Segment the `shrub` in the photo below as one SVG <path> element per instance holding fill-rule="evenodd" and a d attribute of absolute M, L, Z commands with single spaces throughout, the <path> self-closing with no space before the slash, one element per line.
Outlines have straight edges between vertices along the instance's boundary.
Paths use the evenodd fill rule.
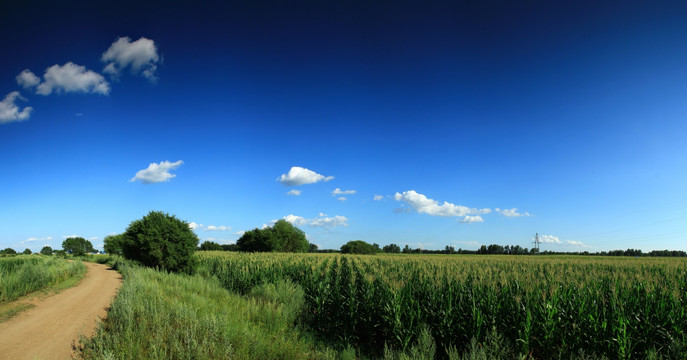
<path fill-rule="evenodd" d="M 215 242 L 211 241 L 204 241 L 200 246 L 200 250 L 205 251 L 222 251 L 223 249 L 221 245 Z"/>
<path fill-rule="evenodd" d="M 307 252 L 311 247 L 306 238 L 304 232 L 285 220 L 279 220 L 273 226 L 262 229 L 257 228 L 253 230 L 247 231 L 238 239 L 236 244 L 239 251 L 254 252 Z"/>
<path fill-rule="evenodd" d="M 361 240 L 354 240 L 344 244 L 341 248 L 341 253 L 360 254 L 373 254 L 378 252 L 378 247 L 377 247 L 366 242 Z"/>
<path fill-rule="evenodd" d="M 189 228 L 188 223 L 169 214 L 157 211 L 153 211 L 139 220 L 133 221 L 126 230 L 121 244 L 123 255 L 128 259 L 135 260 L 147 266 L 161 269 L 172 272 L 193 273 L 193 254 L 199 242 L 197 235 Z"/>
<path fill-rule="evenodd" d="M 122 243 L 124 240 L 124 234 L 118 234 L 116 235 L 109 235 L 104 238 L 104 246 L 103 248 L 105 253 L 113 255 L 122 255 Z"/>
<path fill-rule="evenodd" d="M 40 253 L 43 255 L 52 255 L 53 253 L 53 249 L 49 246 L 45 246 L 41 249 Z"/>

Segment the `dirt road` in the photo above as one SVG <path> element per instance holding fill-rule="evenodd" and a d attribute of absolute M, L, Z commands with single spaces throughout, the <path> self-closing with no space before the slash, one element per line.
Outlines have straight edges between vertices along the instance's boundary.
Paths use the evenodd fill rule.
<path fill-rule="evenodd" d="M 72 352 L 72 345 L 77 342 L 80 334 L 91 336 L 95 330 L 98 320 L 106 316 L 106 310 L 122 282 L 120 274 L 105 265 L 86 263 L 88 270 L 84 278 L 77 286 L 64 290 L 58 294 L 42 299 L 35 303 L 35 307 L 28 310 L 5 322 L 0 324 L 0 359 L 38 359 L 42 360 L 63 359 L 70 359 Z"/>

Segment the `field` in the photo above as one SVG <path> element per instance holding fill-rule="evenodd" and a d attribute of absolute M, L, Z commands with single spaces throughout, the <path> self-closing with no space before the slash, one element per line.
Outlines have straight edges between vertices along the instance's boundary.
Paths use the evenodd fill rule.
<path fill-rule="evenodd" d="M 108 319 L 95 339 L 86 342 L 86 358 L 137 359 L 230 358 L 317 359 L 421 359 L 425 358 L 452 359 L 682 359 L 687 354 L 685 334 L 687 327 L 687 260 L 680 258 L 656 258 L 549 256 L 394 255 L 355 256 L 332 254 L 304 254 L 199 252 L 196 276 L 176 275 L 124 264 L 125 283 L 114 303 Z"/>
<path fill-rule="evenodd" d="M 30 293 L 44 289 L 62 282 L 73 277 L 78 277 L 84 274 L 86 270 L 85 266 L 80 261 L 70 262 L 54 257 L 36 256 L 38 255 L 29 256 L 19 255 L 21 256 L 7 257 L 0 258 L 0 303 L 11 301 Z"/>
<path fill-rule="evenodd" d="M 685 355 L 685 331 L 687 327 L 687 263 L 684 259 L 648 258 L 611 258 L 556 256 L 406 256 L 402 255 L 358 256 L 217 253 L 200 253 L 200 273 L 218 279 L 225 288 L 243 294 L 262 283 L 272 283 L 287 279 L 301 286 L 305 294 L 304 312 L 300 320 L 325 343 L 338 349 L 350 345 L 366 356 L 377 357 L 384 355 L 385 346 L 405 353 L 417 342 L 423 329 L 430 331 L 438 357 L 469 351 L 471 345 L 489 342 L 492 349 L 513 358 L 529 356 L 539 359 L 568 358 L 584 353 L 590 356 L 620 359 L 656 357 L 677 358 Z"/>

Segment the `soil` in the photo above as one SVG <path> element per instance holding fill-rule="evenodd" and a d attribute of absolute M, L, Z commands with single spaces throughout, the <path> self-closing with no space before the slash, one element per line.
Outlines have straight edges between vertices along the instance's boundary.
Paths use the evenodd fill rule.
<path fill-rule="evenodd" d="M 38 359 L 42 360 L 69 359 L 78 354 L 75 350 L 80 335 L 90 336 L 94 334 L 98 321 L 105 318 L 112 299 L 122 283 L 121 275 L 106 265 L 91 263 L 84 263 L 88 270 L 84 278 L 77 286 L 64 290 L 53 296 L 43 298 L 35 302 L 35 306 L 0 324 L 0 359 Z"/>

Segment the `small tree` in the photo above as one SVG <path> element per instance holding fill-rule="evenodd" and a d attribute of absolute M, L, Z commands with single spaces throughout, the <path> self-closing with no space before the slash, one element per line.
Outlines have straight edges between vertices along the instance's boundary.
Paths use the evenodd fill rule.
<path fill-rule="evenodd" d="M 87 253 L 95 251 L 91 242 L 81 237 L 72 237 L 63 241 L 62 246 L 65 252 L 69 253 L 75 256 L 82 256 Z"/>
<path fill-rule="evenodd" d="M 45 246 L 41 249 L 40 253 L 43 255 L 52 255 L 53 253 L 53 249 L 49 246 Z"/>
<path fill-rule="evenodd" d="M 104 238 L 104 244 L 103 248 L 104 252 L 108 254 L 119 255 L 123 255 L 122 248 L 122 244 L 124 240 L 124 234 L 118 234 L 116 235 L 109 235 Z"/>
<path fill-rule="evenodd" d="M 272 247 L 272 251 L 279 252 L 307 252 L 309 248 L 309 244 L 303 231 L 294 226 L 289 222 L 284 219 L 277 221 L 271 229 L 270 240 Z"/>
<path fill-rule="evenodd" d="M 7 248 L 1 251 L 0 250 L 0 254 L 10 255 L 14 255 L 18 253 L 13 249 L 11 248 Z"/>
<path fill-rule="evenodd" d="M 200 250 L 205 251 L 222 251 L 223 249 L 221 245 L 215 242 L 211 241 L 204 241 L 200 246 Z"/>
<path fill-rule="evenodd" d="M 199 242 L 197 235 L 189 228 L 188 223 L 166 213 L 152 210 L 148 215 L 131 223 L 124 234 L 124 240 L 121 245 L 123 254 L 126 258 L 138 261 L 147 266 L 154 267 L 173 272 L 181 272 L 189 274 L 193 272 L 193 254 Z"/>
<path fill-rule="evenodd" d="M 248 252 L 268 252 L 272 250 L 270 242 L 270 235 L 267 229 L 260 230 L 262 229 L 254 228 L 256 229 L 247 231 L 237 240 L 237 244 L 239 251 Z"/>
<path fill-rule="evenodd" d="M 23 254 L 28 255 L 32 254 L 32 251 L 30 249 L 26 248 L 23 252 Z"/>

